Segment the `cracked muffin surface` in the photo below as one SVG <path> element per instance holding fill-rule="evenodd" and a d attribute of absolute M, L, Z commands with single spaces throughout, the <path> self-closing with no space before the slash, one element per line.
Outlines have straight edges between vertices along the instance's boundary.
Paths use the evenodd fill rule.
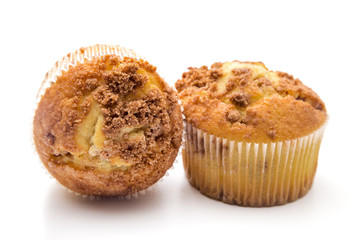
<path fill-rule="evenodd" d="M 51 86 L 47 88 L 38 105 L 34 119 L 34 138 L 36 147 L 42 161 L 53 176 L 61 183 L 70 189 L 82 194 L 102 196 L 117 196 L 131 194 L 145 189 L 161 178 L 172 165 L 174 161 L 181 143 L 182 129 L 182 120 L 176 92 L 168 86 L 156 72 L 156 68 L 145 61 L 132 58 L 121 58 L 116 55 L 105 55 L 88 60 L 70 67 L 68 71 L 62 73 Z"/>
<path fill-rule="evenodd" d="M 187 122 L 208 133 L 231 140 L 253 142 L 271 142 L 295 139 L 311 133 L 320 127 L 326 120 L 326 109 L 324 104 L 317 94 L 297 79 L 287 73 L 270 71 L 260 62 L 246 62 L 232 61 L 234 62 L 215 63 L 209 68 L 205 66 L 198 68 L 189 68 L 189 71 L 184 73 L 181 79 L 176 82 L 175 86 L 178 91 L 184 109 L 183 111 Z"/>

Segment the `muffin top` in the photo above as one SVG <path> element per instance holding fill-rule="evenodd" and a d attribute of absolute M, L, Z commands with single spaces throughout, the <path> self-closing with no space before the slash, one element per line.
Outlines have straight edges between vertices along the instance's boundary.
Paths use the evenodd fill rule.
<path fill-rule="evenodd" d="M 131 58 L 121 58 L 115 55 L 104 55 L 69 67 L 68 71 L 62 73 L 51 86 L 47 88 L 38 105 L 34 119 L 34 135 L 35 143 L 41 158 L 60 164 L 64 163 L 69 164 L 78 169 L 95 169 L 101 171 L 108 171 L 114 169 L 120 169 L 125 171 L 129 168 L 133 168 L 130 175 L 134 177 L 139 169 L 149 166 L 148 171 L 159 171 L 163 164 L 168 165 L 170 160 L 166 163 L 169 153 L 176 152 L 181 144 L 182 126 L 181 113 L 176 92 L 168 86 L 156 72 L 156 68 L 145 61 Z"/>
<path fill-rule="evenodd" d="M 215 63 L 209 68 L 205 66 L 198 68 L 189 68 L 188 72 L 183 73 L 182 79 L 178 80 L 175 85 L 183 105 L 183 111 L 187 122 L 204 131 L 219 137 L 237 141 L 256 142 L 271 142 L 295 139 L 306 135 L 318 129 L 326 120 L 326 109 L 324 104 L 317 94 L 299 80 L 286 73 L 269 71 L 262 62 L 246 62 L 232 61 L 234 62 Z"/>

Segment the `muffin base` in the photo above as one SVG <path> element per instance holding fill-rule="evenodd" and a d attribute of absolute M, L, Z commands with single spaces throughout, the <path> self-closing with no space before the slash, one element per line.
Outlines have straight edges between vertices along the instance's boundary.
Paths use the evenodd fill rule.
<path fill-rule="evenodd" d="M 292 140 L 267 143 L 254 143 L 233 141 L 209 134 L 185 122 L 185 140 L 182 152 L 184 168 L 189 182 L 203 194 L 214 199 L 222 201 L 226 203 L 254 207 L 265 207 L 283 204 L 294 201 L 306 194 L 311 187 L 316 170 L 319 150 L 326 124 L 311 134 Z"/>
<path fill-rule="evenodd" d="M 131 176 L 131 177 L 120 170 L 116 170 L 109 172 L 98 171 L 95 169 L 78 169 L 68 164 L 52 162 L 52 161 L 42 158 L 42 163 L 53 177 L 63 186 L 75 193 L 85 196 L 107 198 L 120 197 L 131 198 L 131 196 L 136 197 L 139 192 L 143 194 L 152 186 L 164 177 L 173 165 L 172 159 L 176 159 L 177 153 L 176 149 L 169 152 L 168 159 L 165 160 L 166 164 L 163 168 L 158 169 L 158 173 L 149 175 L 148 174 Z"/>

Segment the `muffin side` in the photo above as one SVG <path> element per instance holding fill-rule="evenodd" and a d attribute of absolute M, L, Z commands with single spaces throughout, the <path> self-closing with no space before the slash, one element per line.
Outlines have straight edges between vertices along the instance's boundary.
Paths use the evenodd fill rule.
<path fill-rule="evenodd" d="M 319 150 L 326 125 L 326 111 L 324 103 L 312 90 L 304 85 L 297 79 L 285 73 L 268 71 L 262 63 L 255 63 L 234 61 L 227 63 L 215 63 L 209 70 L 206 66 L 199 68 L 190 68 L 176 84 L 183 106 L 185 118 L 185 140 L 182 152 L 184 168 L 190 184 L 207 196 L 227 203 L 253 207 L 263 207 L 280 205 L 297 200 L 306 194 L 311 187 L 316 170 Z"/>

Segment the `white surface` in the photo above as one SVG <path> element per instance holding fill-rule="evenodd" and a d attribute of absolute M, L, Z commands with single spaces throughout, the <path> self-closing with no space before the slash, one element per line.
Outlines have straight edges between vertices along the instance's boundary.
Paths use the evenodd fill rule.
<path fill-rule="evenodd" d="M 53 2 L 21 1 L 1 1 L 0 6 L 1 37 L 0 44 L 1 88 L 0 146 L 2 154 L 1 158 L 0 239 L 191 239 L 195 237 L 202 239 L 295 239 L 322 238 L 359 239 L 359 173 L 360 167 L 359 144 L 359 69 L 360 63 L 359 6 L 357 1 L 300 1 L 296 4 L 291 1 L 232 1 L 197 2 L 193 1 L 149 1 L 145 2 L 125 1 L 61 1 Z M 289 72 L 314 89 L 323 99 L 331 116 L 321 149 L 318 169 L 312 190 L 302 199 L 284 206 L 268 208 L 246 208 L 224 204 L 207 198 L 191 187 L 185 178 L 180 159 L 163 183 L 159 183 L 152 192 L 138 199 L 130 201 L 85 201 L 63 191 L 55 181 L 50 179 L 34 154 L 30 139 L 30 127 L 36 92 L 45 74 L 60 57 L 78 48 L 97 43 L 117 44 L 132 48 L 158 67 L 159 72 L 169 84 L 173 84 L 189 66 L 208 65 L 216 61 L 237 60 L 263 61 L 269 69 Z"/>

